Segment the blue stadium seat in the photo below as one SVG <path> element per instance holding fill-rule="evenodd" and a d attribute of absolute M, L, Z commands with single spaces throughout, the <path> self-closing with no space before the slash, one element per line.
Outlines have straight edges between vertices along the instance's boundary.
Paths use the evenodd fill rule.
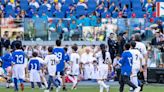
<path fill-rule="evenodd" d="M 118 12 L 114 12 L 112 15 L 113 18 L 117 18 L 118 16 Z"/>
<path fill-rule="evenodd" d="M 0 0 L 1 4 L 4 5 L 5 4 L 5 0 Z"/>
<path fill-rule="evenodd" d="M 48 12 L 47 6 L 43 5 L 41 6 L 40 6 L 38 11 L 38 15 L 41 16 L 44 11 L 44 13 Z"/>
<path fill-rule="evenodd" d="M 121 8 L 125 7 L 124 6 L 124 5 L 128 5 L 130 9 L 131 5 L 130 7 L 130 0 L 121 0 Z"/>
<path fill-rule="evenodd" d="M 31 5 L 30 4 L 29 9 L 33 9 L 35 13 L 37 10 L 37 8 L 35 6 Z"/>
<path fill-rule="evenodd" d="M 112 15 L 108 12 L 105 12 L 101 14 L 101 18 L 106 18 L 108 14 L 109 17 L 110 16 Z"/>
<path fill-rule="evenodd" d="M 136 14 L 136 18 L 143 18 L 144 14 L 144 12 L 140 11 L 136 11 L 135 14 Z"/>
<path fill-rule="evenodd" d="M 64 18 L 65 17 L 63 12 L 57 12 L 56 14 L 55 12 L 55 17 L 58 18 Z"/>
<path fill-rule="evenodd" d="M 11 5 L 6 5 L 5 9 L 5 13 L 9 13 L 14 11 Z"/>
<path fill-rule="evenodd" d="M 85 7 L 83 6 L 77 6 L 76 9 L 76 11 L 81 11 L 85 10 Z"/>
<path fill-rule="evenodd" d="M 51 18 L 53 17 L 53 14 L 49 11 L 45 13 L 47 14 L 46 15 Z"/>
<path fill-rule="evenodd" d="M 27 0 L 20 0 L 20 5 L 21 9 L 26 11 L 26 9 L 27 11 L 29 7 L 28 2 Z"/>
<path fill-rule="evenodd" d="M 65 0 L 65 4 L 69 5 L 74 4 L 73 0 Z"/>
<path fill-rule="evenodd" d="M 69 8 L 68 7 L 70 6 L 66 5 L 63 5 L 61 8 L 62 13 L 63 12 L 66 12 Z"/>

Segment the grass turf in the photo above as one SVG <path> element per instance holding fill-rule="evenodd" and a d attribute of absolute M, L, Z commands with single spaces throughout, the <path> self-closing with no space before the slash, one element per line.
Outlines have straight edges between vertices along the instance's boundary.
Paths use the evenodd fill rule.
<path fill-rule="evenodd" d="M 99 92 L 99 90 L 98 86 L 79 86 L 79 88 L 75 90 L 70 90 L 72 89 L 68 88 L 68 91 L 62 91 L 62 90 L 59 92 Z M 163 85 L 148 85 L 146 86 L 145 86 L 143 91 L 141 92 L 164 92 L 164 88 Z M 43 92 L 45 91 L 37 88 L 33 90 L 30 89 L 32 88 L 25 88 L 25 91 L 23 92 Z M 0 90 L 0 92 L 14 92 L 14 90 L 12 88 L 8 89 L 1 87 Z M 111 92 L 119 92 L 119 86 L 111 86 L 110 91 Z M 123 92 L 130 92 L 128 91 L 129 87 L 126 86 L 125 89 L 125 91 Z M 55 92 L 55 90 L 51 91 L 54 92 Z M 106 92 L 105 89 L 104 92 Z"/>

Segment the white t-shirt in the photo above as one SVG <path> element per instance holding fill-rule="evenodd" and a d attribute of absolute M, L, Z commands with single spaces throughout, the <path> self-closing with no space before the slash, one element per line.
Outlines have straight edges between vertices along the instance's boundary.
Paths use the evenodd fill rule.
<path fill-rule="evenodd" d="M 132 49 L 128 51 L 132 52 L 131 53 L 133 58 L 133 63 L 132 68 L 135 69 L 135 68 L 139 69 L 140 67 L 141 62 L 140 64 L 141 60 L 143 57 L 141 53 L 138 49 Z"/>
<path fill-rule="evenodd" d="M 147 54 L 147 52 L 145 44 L 141 42 L 136 42 L 136 47 L 134 48 L 137 48 L 141 53 L 143 55 Z"/>
<path fill-rule="evenodd" d="M 59 60 L 56 55 L 52 54 L 51 55 L 47 55 L 45 58 L 45 61 L 47 65 L 48 69 L 48 71 L 49 75 L 54 76 L 55 76 L 56 70 L 56 66 L 59 62 Z"/>
<path fill-rule="evenodd" d="M 96 57 L 98 61 L 99 65 L 103 64 L 104 60 L 103 58 L 102 51 L 98 51 L 100 52 L 96 53 Z M 104 59 L 109 63 L 111 63 L 111 57 L 109 52 L 106 52 L 106 58 Z M 107 60 L 108 60 L 109 61 L 107 61 Z"/>
<path fill-rule="evenodd" d="M 73 68 L 75 66 L 79 66 L 80 61 L 80 57 L 78 53 L 72 53 L 70 56 L 70 60 L 73 64 Z"/>
<path fill-rule="evenodd" d="M 90 54 L 84 53 L 81 55 L 81 62 L 84 64 L 88 63 L 92 63 L 93 61 L 93 53 L 88 53 Z"/>

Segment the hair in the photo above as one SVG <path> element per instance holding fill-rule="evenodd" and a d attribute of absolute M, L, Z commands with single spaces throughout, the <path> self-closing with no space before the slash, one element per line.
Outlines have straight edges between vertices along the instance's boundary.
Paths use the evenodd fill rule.
<path fill-rule="evenodd" d="M 92 62 L 97 64 L 99 63 L 95 60 Z"/>
<path fill-rule="evenodd" d="M 16 49 L 21 49 L 22 47 L 20 43 L 16 43 L 15 45 Z"/>
<path fill-rule="evenodd" d="M 49 46 L 51 47 L 48 47 L 48 52 L 52 53 L 53 51 L 53 47 Z"/>
<path fill-rule="evenodd" d="M 128 43 L 127 42 L 124 46 L 126 50 L 129 50 L 130 48 L 130 44 Z"/>
<path fill-rule="evenodd" d="M 57 46 L 61 46 L 61 40 L 56 40 L 56 44 Z"/>
<path fill-rule="evenodd" d="M 33 52 L 32 55 L 33 57 L 37 57 L 38 55 L 38 53 L 37 52 Z"/>
<path fill-rule="evenodd" d="M 68 48 L 66 47 L 64 47 L 64 51 L 67 52 L 68 50 Z"/>
<path fill-rule="evenodd" d="M 141 41 L 141 36 L 138 34 L 136 34 L 135 37 L 135 41 Z"/>
<path fill-rule="evenodd" d="M 135 41 L 131 41 L 131 45 L 133 49 L 134 48 L 136 47 L 136 42 Z"/>
<path fill-rule="evenodd" d="M 21 38 L 22 37 L 18 36 L 16 38 L 17 40 Z"/>
<path fill-rule="evenodd" d="M 75 52 L 79 49 L 78 48 L 77 45 L 73 45 L 72 48 Z"/>
<path fill-rule="evenodd" d="M 100 44 L 100 48 L 102 52 L 102 56 L 105 62 L 106 56 L 106 48 L 105 44 Z"/>

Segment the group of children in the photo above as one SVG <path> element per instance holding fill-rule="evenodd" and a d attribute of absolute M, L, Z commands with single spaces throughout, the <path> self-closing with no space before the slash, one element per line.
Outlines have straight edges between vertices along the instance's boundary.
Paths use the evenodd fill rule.
<path fill-rule="evenodd" d="M 72 89 L 76 89 L 78 84 L 78 81 L 82 79 L 96 79 L 100 87 L 100 92 L 103 92 L 104 88 L 106 89 L 106 92 L 109 92 L 109 85 L 105 84 L 105 82 L 108 78 L 108 76 L 109 72 L 113 71 L 113 68 L 115 68 L 119 66 L 121 69 L 120 88 L 120 92 L 123 92 L 124 84 L 128 84 L 133 88 L 134 92 L 139 92 L 140 89 L 137 74 L 140 71 L 142 71 L 142 61 L 143 57 L 141 53 L 138 49 L 135 49 L 136 45 L 137 42 L 132 42 L 131 45 L 126 44 L 125 46 L 125 50 L 123 53 L 121 58 L 116 57 L 116 62 L 112 63 L 111 57 L 109 52 L 105 49 L 107 49 L 105 44 L 101 44 L 95 51 L 94 49 L 92 54 L 89 49 L 85 49 L 84 53 L 80 54 L 79 55 L 79 50 L 77 45 L 75 43 L 71 48 L 71 53 L 68 53 L 67 48 L 63 48 L 61 45 L 61 41 L 60 40 L 56 40 L 56 47 L 55 48 L 50 46 L 47 50 L 47 54 L 44 57 L 44 58 L 40 56 L 37 50 L 32 52 L 31 54 L 32 54 L 29 59 L 25 58 L 27 57 L 26 53 L 22 50 L 22 46 L 20 44 L 16 44 L 15 46 L 15 50 L 10 53 L 5 54 L 1 59 L 1 64 L 2 68 L 0 68 L 0 77 L 4 78 L 8 81 L 6 82 L 9 83 L 13 81 L 14 85 L 14 88 L 15 92 L 18 92 L 18 82 L 20 83 L 20 87 L 21 91 L 24 91 L 24 81 L 29 81 L 31 84 L 31 88 L 34 89 L 35 87 L 34 83 L 38 83 L 37 84 L 40 89 L 45 89 L 45 92 L 49 92 L 52 88 L 52 83 L 56 88 L 56 92 L 60 92 L 59 91 L 62 85 L 64 91 L 66 88 L 65 81 L 66 77 L 73 83 L 72 88 Z M 129 50 L 130 48 L 131 46 L 131 50 Z M 48 74 L 48 78 L 46 77 Z"/>

